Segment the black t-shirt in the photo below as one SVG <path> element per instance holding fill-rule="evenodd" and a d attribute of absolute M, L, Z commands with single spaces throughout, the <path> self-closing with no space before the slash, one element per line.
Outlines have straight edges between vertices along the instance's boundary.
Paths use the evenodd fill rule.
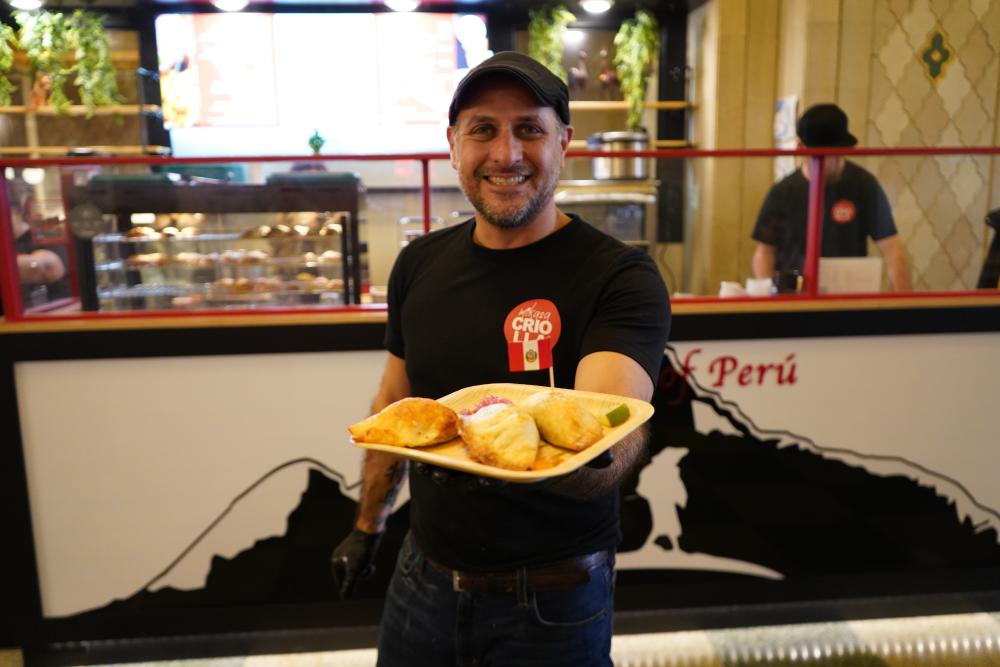
<path fill-rule="evenodd" d="M 500 382 L 548 385 L 548 370 L 509 372 L 507 338 L 549 336 L 556 340 L 552 350 L 556 386 L 572 388 L 579 359 L 595 351 L 616 351 L 635 359 L 656 382 L 669 328 L 670 302 L 657 267 L 645 253 L 621 243 L 575 217 L 567 225 L 534 244 L 516 249 L 492 250 L 476 245 L 472 239 L 474 220 L 416 239 L 400 252 L 389 281 L 386 348 L 405 360 L 413 395 L 437 398 L 470 385 Z M 425 475 L 410 474 L 411 525 L 419 545 L 433 559 L 458 569 L 488 570 L 549 561 L 616 546 L 620 538 L 616 493 L 590 500 L 571 499 L 513 484 L 508 488 L 470 490 L 438 485 Z"/>
<path fill-rule="evenodd" d="M 873 175 L 861 167 L 847 160 L 840 178 L 833 182 L 827 182 L 824 192 L 824 213 L 821 257 L 858 257 L 867 255 L 867 237 L 877 241 L 896 234 L 891 208 L 885 193 Z M 759 214 L 752 236 L 756 240 L 776 247 L 775 270 L 803 270 L 807 227 L 809 182 L 799 169 L 771 187 Z"/>

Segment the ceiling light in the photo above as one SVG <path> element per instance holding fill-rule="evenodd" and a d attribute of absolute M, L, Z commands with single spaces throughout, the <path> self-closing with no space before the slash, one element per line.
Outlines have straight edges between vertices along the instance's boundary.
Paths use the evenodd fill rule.
<path fill-rule="evenodd" d="M 9 0 L 9 4 L 13 7 L 20 10 L 29 11 L 35 10 L 41 8 L 43 4 L 42 0 Z"/>
<path fill-rule="evenodd" d="M 613 4 L 612 0 L 581 0 L 580 5 L 585 12 L 592 14 L 599 14 L 607 12 Z"/>
<path fill-rule="evenodd" d="M 416 10 L 420 3 L 419 0 L 383 0 L 386 7 L 393 11 L 400 12 L 410 12 Z"/>
<path fill-rule="evenodd" d="M 249 0 L 211 0 L 211 4 L 221 11 L 230 12 L 242 11 L 248 4 Z"/>

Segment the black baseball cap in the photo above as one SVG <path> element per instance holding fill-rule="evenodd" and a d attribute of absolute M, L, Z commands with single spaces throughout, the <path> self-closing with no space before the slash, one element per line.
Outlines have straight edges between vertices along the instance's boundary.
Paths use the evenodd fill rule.
<path fill-rule="evenodd" d="M 847 147 L 857 145 L 858 139 L 848 131 L 848 117 L 844 111 L 834 104 L 817 104 L 806 110 L 799 119 L 796 129 L 799 139 L 808 147 Z"/>
<path fill-rule="evenodd" d="M 475 89 L 475 84 L 487 77 L 498 74 L 513 77 L 528 88 L 541 103 L 554 109 L 558 117 L 566 125 L 570 124 L 569 102 L 569 93 L 567 85 L 546 67 L 527 55 L 511 50 L 498 53 L 471 69 L 456 87 L 449 109 L 449 124 L 454 126 L 459 112 L 467 101 L 468 94 Z"/>

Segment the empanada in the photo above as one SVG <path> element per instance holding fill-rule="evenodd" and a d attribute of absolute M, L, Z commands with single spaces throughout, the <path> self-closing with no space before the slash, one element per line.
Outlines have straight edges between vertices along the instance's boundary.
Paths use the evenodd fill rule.
<path fill-rule="evenodd" d="M 460 433 L 470 457 L 478 462 L 510 470 L 528 470 L 534 464 L 539 445 L 539 434 L 535 423 L 529 415 L 511 404 L 501 403 L 494 403 L 481 408 L 469 416 L 461 416 Z"/>
<path fill-rule="evenodd" d="M 556 391 L 542 391 L 532 395 L 520 403 L 520 407 L 526 411 L 534 420 L 543 439 L 549 443 L 576 451 L 581 451 L 600 439 L 604 433 L 597 418 L 578 400 Z"/>
<path fill-rule="evenodd" d="M 374 415 L 348 427 L 353 439 L 358 442 L 396 445 L 406 447 L 419 447 L 432 445 L 448 441 L 458 436 L 458 415 L 451 409 L 431 399 L 415 397 L 408 397 L 393 403 Z"/>

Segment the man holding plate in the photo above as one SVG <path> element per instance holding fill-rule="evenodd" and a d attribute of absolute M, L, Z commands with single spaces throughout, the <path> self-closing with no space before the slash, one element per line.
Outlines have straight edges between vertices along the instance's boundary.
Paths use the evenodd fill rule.
<path fill-rule="evenodd" d="M 572 134 L 567 86 L 541 64 L 522 54 L 502 51 L 476 67 L 458 84 L 450 106 L 448 136 L 452 164 L 475 213 L 473 219 L 414 240 L 398 256 L 388 284 L 387 362 L 372 412 L 410 396 L 437 398 L 469 386 L 492 383 L 550 384 L 548 372 L 535 363 L 539 349 L 551 355 L 555 386 L 650 400 L 660 367 L 671 319 L 668 295 L 655 263 L 642 251 L 623 244 L 555 206 L 553 197 Z M 540 483 L 507 483 L 418 463 L 380 451 L 366 451 L 363 488 L 355 528 L 333 553 L 333 569 L 345 594 L 369 570 L 389 513 L 407 475 L 411 493 L 411 525 L 387 593 L 379 640 L 379 665 L 610 665 L 615 549 L 620 539 L 618 485 L 645 455 L 645 435 L 642 429 L 632 432 L 587 466 Z M 518 361 L 508 354 L 513 347 L 536 352 Z"/>

